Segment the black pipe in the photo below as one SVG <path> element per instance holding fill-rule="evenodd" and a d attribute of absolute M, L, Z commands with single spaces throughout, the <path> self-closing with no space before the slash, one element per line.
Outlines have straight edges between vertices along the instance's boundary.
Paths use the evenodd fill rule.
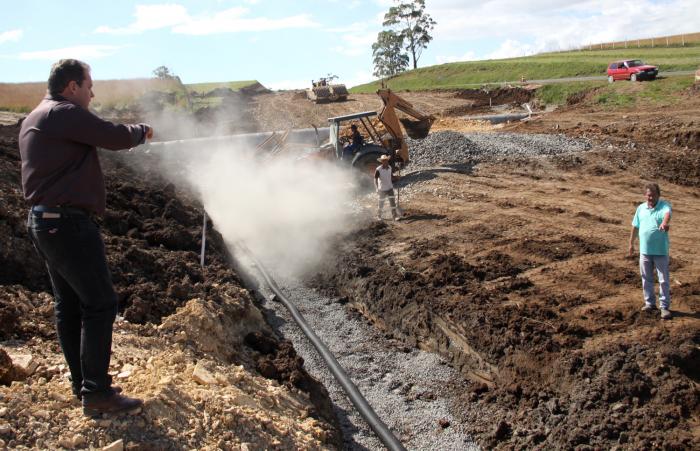
<path fill-rule="evenodd" d="M 372 408 L 331 352 L 308 324 L 298 310 L 281 291 L 262 264 L 243 243 L 237 241 L 237 244 L 254 263 L 279 301 L 287 308 L 295 321 L 325 361 L 334 377 L 342 387 L 353 404 L 387 449 L 394 451 L 406 451 L 402 444 L 383 422 Z"/>

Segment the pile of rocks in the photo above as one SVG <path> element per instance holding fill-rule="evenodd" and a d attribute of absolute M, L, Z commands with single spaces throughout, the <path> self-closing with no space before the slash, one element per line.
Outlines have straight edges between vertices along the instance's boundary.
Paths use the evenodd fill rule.
<path fill-rule="evenodd" d="M 556 135 L 544 134 L 488 133 L 462 133 L 451 131 L 440 131 L 429 134 L 424 140 L 415 140 L 407 138 L 413 168 L 426 167 L 449 164 L 460 164 L 506 158 L 514 158 L 558 155 L 585 151 L 591 149 L 591 144 L 588 140 L 571 138 L 561 134 Z"/>

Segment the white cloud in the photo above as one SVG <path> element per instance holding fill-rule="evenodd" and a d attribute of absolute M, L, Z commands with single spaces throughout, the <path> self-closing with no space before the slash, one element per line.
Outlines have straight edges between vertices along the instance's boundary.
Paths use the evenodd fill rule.
<path fill-rule="evenodd" d="M 464 61 L 470 61 L 478 59 L 474 51 L 468 51 L 460 56 L 439 56 L 441 55 L 436 56 L 436 62 L 439 64 Z"/>
<path fill-rule="evenodd" d="M 328 28 L 323 31 L 339 35 L 336 38 L 336 45 L 330 48 L 336 53 L 348 56 L 359 56 L 371 53 L 371 46 L 376 40 L 377 35 L 380 28 L 380 23 L 366 22 L 356 22 L 343 27 Z"/>
<path fill-rule="evenodd" d="M 72 58 L 84 60 L 87 59 L 95 59 L 111 55 L 121 48 L 120 46 L 100 45 L 82 45 L 78 46 L 39 51 L 25 52 L 20 53 L 18 57 L 22 60 L 44 60 L 55 61 L 59 59 Z"/>
<path fill-rule="evenodd" d="M 14 29 L 16 30 L 11 30 L 0 33 L 0 44 L 7 42 L 17 41 L 21 39 L 23 32 L 21 29 Z"/>
<path fill-rule="evenodd" d="M 486 38 L 503 42 L 499 49 L 487 55 L 481 53 L 480 58 L 574 48 L 591 43 L 669 35 L 697 31 L 697 25 L 700 21 L 700 8 L 697 0 L 669 0 L 661 2 L 653 0 L 532 0 L 526 2 L 519 0 L 487 0 L 474 4 L 456 0 L 431 0 L 426 9 L 437 22 L 433 37 L 442 41 L 482 41 Z"/>
<path fill-rule="evenodd" d="M 174 26 L 190 20 L 186 8 L 180 5 L 174 4 L 161 4 L 159 5 L 137 5 L 134 15 L 135 19 L 134 23 L 126 27 L 120 28 L 112 28 L 108 26 L 100 26 L 94 31 L 98 33 L 119 34 L 134 34 L 141 33 L 145 31 L 152 30 Z"/>
<path fill-rule="evenodd" d="M 152 30 L 169 28 L 175 33 L 191 35 L 203 35 L 255 31 L 264 31 L 294 28 L 311 28 L 320 26 L 307 14 L 303 14 L 274 19 L 263 17 L 248 17 L 250 9 L 242 7 L 236 7 L 208 14 L 206 13 L 194 16 L 190 15 L 184 6 L 176 4 L 160 4 L 156 5 L 137 5 L 134 15 L 136 20 L 128 26 L 115 28 L 108 26 L 100 26 L 94 31 L 98 33 L 119 34 L 137 34 Z M 256 2 L 247 2 L 252 4 Z"/>
<path fill-rule="evenodd" d="M 524 43 L 522 43 L 516 40 L 507 39 L 506 41 L 502 42 L 499 48 L 487 55 L 484 59 L 501 59 L 519 57 L 531 55 L 545 49 Z"/>
<path fill-rule="evenodd" d="M 294 28 L 314 28 L 320 26 L 314 22 L 308 14 L 304 14 L 287 17 L 279 19 L 273 19 L 261 17 L 257 18 L 248 18 L 242 17 L 249 11 L 244 8 L 233 8 L 211 15 L 204 15 L 173 27 L 173 32 L 191 35 L 205 35 L 219 33 L 246 32 L 247 31 L 264 31 Z"/>

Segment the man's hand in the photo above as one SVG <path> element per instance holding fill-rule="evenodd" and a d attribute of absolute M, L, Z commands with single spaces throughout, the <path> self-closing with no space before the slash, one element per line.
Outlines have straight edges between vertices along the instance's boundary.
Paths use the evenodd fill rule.
<path fill-rule="evenodd" d="M 634 255 L 634 244 L 630 242 L 628 252 L 628 256 L 633 257 Z"/>
<path fill-rule="evenodd" d="M 659 230 L 663 231 L 668 232 L 670 228 L 670 225 L 666 222 L 664 220 L 659 227 Z"/>
<path fill-rule="evenodd" d="M 145 136 L 146 140 L 151 140 L 153 137 L 153 129 L 150 125 L 146 125 L 146 131 Z"/>

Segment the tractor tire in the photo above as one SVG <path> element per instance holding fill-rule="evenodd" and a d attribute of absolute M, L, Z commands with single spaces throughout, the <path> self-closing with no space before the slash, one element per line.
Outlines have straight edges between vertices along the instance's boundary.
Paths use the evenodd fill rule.
<path fill-rule="evenodd" d="M 359 155 L 353 160 L 352 165 L 355 169 L 363 175 L 369 176 L 372 180 L 377 167 L 381 164 L 376 160 L 381 156 L 387 153 L 385 151 L 384 153 L 377 151 L 372 151 L 364 154 Z"/>

